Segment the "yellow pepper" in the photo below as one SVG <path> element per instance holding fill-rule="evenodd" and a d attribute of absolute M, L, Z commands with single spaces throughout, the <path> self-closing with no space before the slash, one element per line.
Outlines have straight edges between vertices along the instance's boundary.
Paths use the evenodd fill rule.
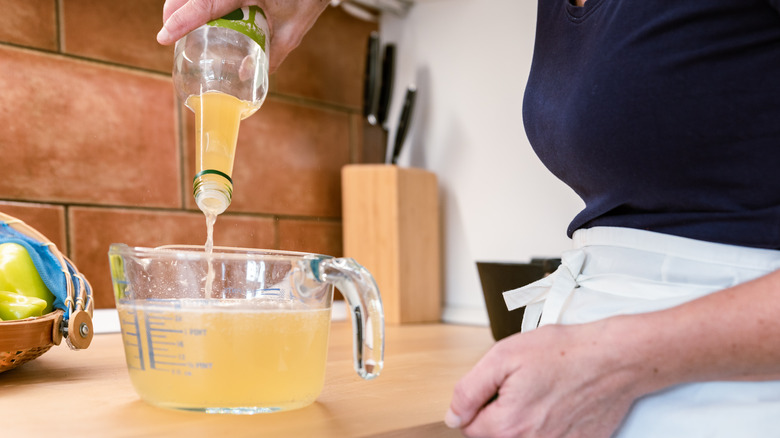
<path fill-rule="evenodd" d="M 7 291 L 0 291 L 0 320 L 14 320 L 37 316 L 41 316 L 46 308 L 48 303 L 44 300 L 36 297 L 29 297 L 15 292 Z"/>

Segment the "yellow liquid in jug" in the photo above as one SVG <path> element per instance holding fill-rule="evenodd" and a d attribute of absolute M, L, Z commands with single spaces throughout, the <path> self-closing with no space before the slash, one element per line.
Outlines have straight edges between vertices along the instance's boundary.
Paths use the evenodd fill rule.
<path fill-rule="evenodd" d="M 331 309 L 281 310 L 262 308 L 220 308 L 211 304 L 198 307 L 183 306 L 179 310 L 136 301 L 136 305 L 118 304 L 130 377 L 135 389 L 144 400 L 158 406 L 204 411 L 250 413 L 294 409 L 308 405 L 315 400 L 323 388 Z"/>
<path fill-rule="evenodd" d="M 240 121 L 252 114 L 259 109 L 259 105 L 254 105 L 250 102 L 240 100 L 236 97 L 220 92 L 210 91 L 199 95 L 193 95 L 188 98 L 185 105 L 195 112 L 196 130 L 196 171 L 198 175 L 195 184 L 207 182 L 214 182 L 227 187 L 232 193 L 232 182 L 217 173 L 207 173 L 213 171 L 218 171 L 232 178 L 233 166 Z"/>

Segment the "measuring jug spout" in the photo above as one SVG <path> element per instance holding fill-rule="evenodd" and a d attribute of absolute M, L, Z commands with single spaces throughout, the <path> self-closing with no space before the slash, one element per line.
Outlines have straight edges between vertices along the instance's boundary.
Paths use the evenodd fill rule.
<path fill-rule="evenodd" d="M 361 377 L 368 380 L 378 377 L 383 367 L 384 341 L 384 320 L 382 303 L 378 288 L 372 276 L 368 270 L 351 258 L 329 258 L 318 262 L 316 275 L 320 280 L 334 285 L 344 296 L 351 313 L 354 339 L 353 350 L 354 368 Z"/>

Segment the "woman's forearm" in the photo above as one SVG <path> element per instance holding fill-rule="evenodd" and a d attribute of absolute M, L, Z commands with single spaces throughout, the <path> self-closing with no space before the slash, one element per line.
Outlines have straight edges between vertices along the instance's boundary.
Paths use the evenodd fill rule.
<path fill-rule="evenodd" d="M 604 347 L 614 352 L 611 358 L 624 367 L 628 366 L 635 377 L 638 395 L 649 393 L 680 383 L 723 380 L 768 380 L 780 378 L 780 284 L 780 270 L 762 277 L 666 310 L 637 315 L 615 317 L 602 321 L 606 338 Z"/>

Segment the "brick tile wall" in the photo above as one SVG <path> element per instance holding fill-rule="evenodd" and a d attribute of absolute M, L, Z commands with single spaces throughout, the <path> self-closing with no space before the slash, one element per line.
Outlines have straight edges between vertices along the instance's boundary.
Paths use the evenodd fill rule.
<path fill-rule="evenodd" d="M 56 0 L 7 0 L 2 2 L 3 12 L 3 26 L 0 26 L 0 41 L 27 46 L 49 51 L 54 51 L 58 49 Z"/>
<path fill-rule="evenodd" d="M 160 46 L 156 41 L 156 35 L 162 23 L 163 0 L 137 0 L 127 1 L 105 0 L 63 0 L 60 12 L 63 24 L 63 51 L 67 54 L 158 71 L 167 73 L 171 71 L 173 60 L 173 46 Z"/>
<path fill-rule="evenodd" d="M 175 100 L 170 79 L 172 48 L 159 46 L 154 39 L 161 22 L 162 0 L 4 0 L 5 25 L 0 30 L 0 130 L 0 211 L 20 218 L 43 233 L 67 254 L 92 283 L 98 308 L 114 307 L 106 252 L 113 242 L 145 246 L 168 244 L 204 244 L 205 221 L 192 200 L 194 131 L 192 114 Z M 328 9 L 299 47 L 271 79 L 271 92 L 262 109 L 241 124 L 234 176 L 234 202 L 216 223 L 215 234 L 216 245 L 295 250 L 341 255 L 340 168 L 359 156 L 356 150 L 362 88 L 363 60 L 366 39 L 377 25 L 356 20 L 337 9 Z"/>

